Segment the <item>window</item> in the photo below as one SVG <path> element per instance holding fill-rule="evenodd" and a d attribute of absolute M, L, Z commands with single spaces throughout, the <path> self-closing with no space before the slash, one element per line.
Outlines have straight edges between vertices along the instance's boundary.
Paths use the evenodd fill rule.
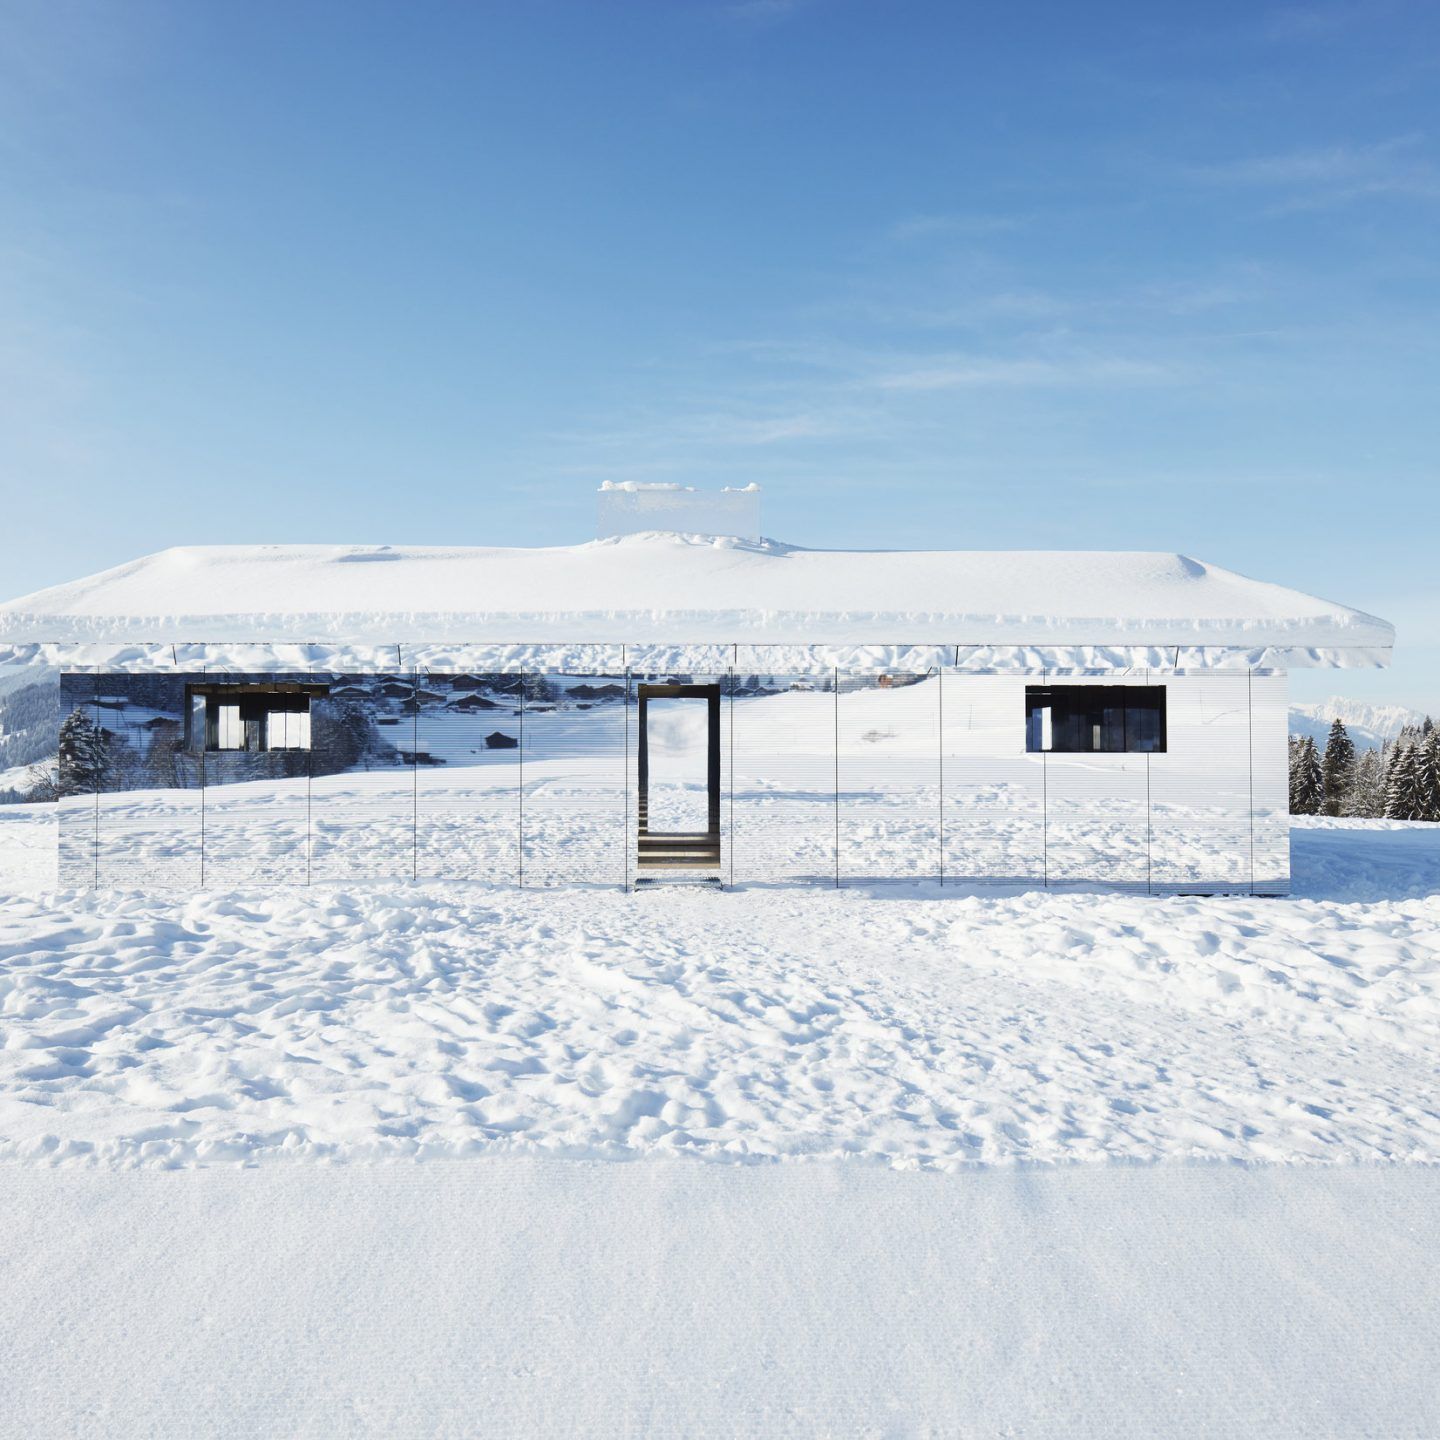
<path fill-rule="evenodd" d="M 311 748 L 311 701 L 314 695 L 326 693 L 324 687 L 308 686 L 207 685 L 190 687 L 190 724 L 189 749 L 202 748 L 212 751 L 246 751 L 307 750 Z"/>
<path fill-rule="evenodd" d="M 1026 748 L 1028 752 L 1083 753 L 1162 752 L 1166 750 L 1165 686 L 1060 685 L 1026 688 Z"/>
<path fill-rule="evenodd" d="M 245 741 L 245 727 L 241 718 L 241 710 L 239 704 L 225 704 L 212 701 L 211 707 L 216 718 L 215 730 L 216 736 L 215 744 L 206 748 L 225 750 L 241 750 L 247 748 Z"/>
<path fill-rule="evenodd" d="M 271 709 L 267 716 L 267 749 L 310 749 L 310 716 L 307 697 L 301 697 L 306 699 L 305 709 L 289 708 L 282 710 Z"/>

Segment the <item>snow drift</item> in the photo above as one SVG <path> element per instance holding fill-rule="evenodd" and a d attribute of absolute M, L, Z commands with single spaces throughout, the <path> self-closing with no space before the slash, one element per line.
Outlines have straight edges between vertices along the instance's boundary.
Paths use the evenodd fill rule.
<path fill-rule="evenodd" d="M 813 550 L 767 541 L 652 532 L 564 547 L 535 548 L 318 545 L 179 547 L 0 605 L 0 641 L 27 643 L 138 639 L 161 643 L 331 639 L 357 643 L 434 642 L 691 643 L 1214 646 L 1389 649 L 1393 627 L 1362 612 L 1178 554 L 1155 552 Z"/>

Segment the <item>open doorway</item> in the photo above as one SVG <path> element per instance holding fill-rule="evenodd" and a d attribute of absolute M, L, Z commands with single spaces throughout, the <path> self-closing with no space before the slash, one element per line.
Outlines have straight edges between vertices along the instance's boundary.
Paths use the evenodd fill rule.
<path fill-rule="evenodd" d="M 719 882 L 721 875 L 720 814 L 721 810 L 720 691 L 719 685 L 641 684 L 638 688 L 638 718 L 637 883 L 668 878 L 685 878 Z"/>

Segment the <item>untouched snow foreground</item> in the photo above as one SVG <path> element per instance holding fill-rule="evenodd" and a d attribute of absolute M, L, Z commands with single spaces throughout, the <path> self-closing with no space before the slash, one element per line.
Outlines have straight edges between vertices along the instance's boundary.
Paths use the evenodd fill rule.
<path fill-rule="evenodd" d="M 1015 890 L 972 895 L 916 885 L 646 892 L 505 889 L 439 883 L 181 892 L 44 892 L 12 896 L 0 908 L 0 1157 L 167 1166 L 266 1159 L 446 1158 L 493 1152 L 612 1158 L 685 1155 L 718 1161 L 860 1158 L 902 1168 L 958 1169 L 978 1163 L 1183 1159 L 1262 1161 L 1440 1160 L 1434 1057 L 1440 1052 L 1440 827 L 1354 822 L 1296 830 L 1294 899 L 1172 898 Z M 20 868 L 35 865 L 34 810 L 0 820 Z"/>
<path fill-rule="evenodd" d="M 643 1435 L 1440 1436 L 1440 1104 L 1440 826 L 1315 820 L 1295 830 L 1292 899 L 1191 898 L 926 888 L 526 891 L 438 883 L 170 893 L 55 891 L 52 812 L 22 805 L 0 813 L 0 1433 L 45 1436 Z"/>
<path fill-rule="evenodd" d="M 101 1174 L 1 1166 L 0 1432 L 33 1440 L 85 1437 L 558 1437 L 1054 1437 L 1058 1440 L 1340 1440 L 1420 1440 L 1440 1434 L 1434 1326 L 1439 1185 L 1422 1167 L 1102 1167 L 908 1175 L 866 1166 L 615 1165 L 491 1158 L 463 1164 Z"/>

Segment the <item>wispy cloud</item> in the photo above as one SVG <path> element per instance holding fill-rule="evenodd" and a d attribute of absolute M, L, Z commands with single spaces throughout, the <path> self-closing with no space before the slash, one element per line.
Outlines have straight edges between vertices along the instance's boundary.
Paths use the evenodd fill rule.
<path fill-rule="evenodd" d="M 1396 6 L 1380 0 L 1340 0 L 1340 3 L 1321 3 L 1285 6 L 1264 16 L 1261 27 L 1264 38 L 1278 42 L 1301 41 L 1329 41 L 1359 26 L 1373 25 L 1383 20 L 1395 10 Z"/>
<path fill-rule="evenodd" d="M 961 353 L 952 350 L 871 348 L 842 342 L 763 342 L 723 347 L 732 357 L 747 355 L 765 373 L 732 373 L 718 393 L 701 396 L 688 386 L 667 403 L 657 398 L 620 416 L 548 436 L 561 452 L 584 454 L 568 467 L 591 475 L 670 476 L 699 467 L 735 473 L 747 466 L 806 463 L 806 457 L 847 452 L 876 444 L 891 447 L 948 419 L 956 393 L 1002 392 L 1015 397 L 1058 390 L 1115 390 L 1175 383 L 1185 377 L 1176 365 L 1145 357 L 1057 348 L 1046 354 Z"/>
<path fill-rule="evenodd" d="M 1022 217 L 1014 215 L 981 213 L 952 213 L 948 214 L 918 214 L 904 217 L 891 226 L 887 233 L 890 239 L 903 242 L 941 238 L 983 236 L 1019 230 L 1026 222 Z"/>
<path fill-rule="evenodd" d="M 1103 356 L 1077 356 L 1053 359 L 976 356 L 945 358 L 933 363 L 876 374 L 863 383 L 881 391 L 928 392 L 1001 388 L 1022 389 L 1069 387 L 1150 385 L 1167 382 L 1175 378 L 1172 368 L 1153 362 Z"/>
<path fill-rule="evenodd" d="M 1421 136 L 1406 135 L 1367 145 L 1344 144 L 1240 158 L 1191 170 L 1191 178 L 1202 183 L 1281 192 L 1275 209 L 1286 210 L 1330 207 L 1369 197 L 1390 196 L 1426 200 L 1440 199 L 1440 169 L 1421 149 Z"/>
<path fill-rule="evenodd" d="M 731 0 L 722 7 L 721 13 L 734 21 L 761 27 L 780 23 L 813 6 L 819 0 Z"/>
<path fill-rule="evenodd" d="M 725 348 L 766 366 L 772 373 L 788 369 L 802 377 L 796 383 L 828 386 L 830 395 L 994 387 L 1023 388 L 1087 385 L 1155 384 L 1177 378 L 1177 365 L 1090 344 L 1060 338 L 961 351 L 918 346 L 899 347 L 816 340 L 796 342 L 752 341 Z M 802 378 L 806 370 L 820 377 L 811 383 Z"/>
<path fill-rule="evenodd" d="M 999 342 L 1040 344 L 1058 335 L 1082 334 L 1110 338 L 1174 328 L 1175 321 L 1197 320 L 1235 307 L 1262 304 L 1270 282 L 1261 268 L 1252 264 L 1229 264 L 1211 272 L 1143 281 L 1078 282 L 1065 288 L 1022 284 L 972 283 L 949 274 L 890 277 L 812 308 L 811 323 L 937 335 L 946 331 L 983 337 L 987 349 Z M 774 345 L 745 347 L 761 358 L 783 358 L 795 348 Z M 983 274 L 982 283 L 1015 278 Z"/>
<path fill-rule="evenodd" d="M 562 442 L 579 442 L 607 451 L 641 452 L 682 448 L 742 450 L 772 447 L 798 441 L 831 440 L 855 435 L 862 428 L 853 409 L 811 407 L 797 411 L 777 407 L 768 412 L 753 406 L 701 406 L 678 401 L 674 409 L 636 413 L 618 425 L 602 425 L 590 430 L 551 437 Z"/>

